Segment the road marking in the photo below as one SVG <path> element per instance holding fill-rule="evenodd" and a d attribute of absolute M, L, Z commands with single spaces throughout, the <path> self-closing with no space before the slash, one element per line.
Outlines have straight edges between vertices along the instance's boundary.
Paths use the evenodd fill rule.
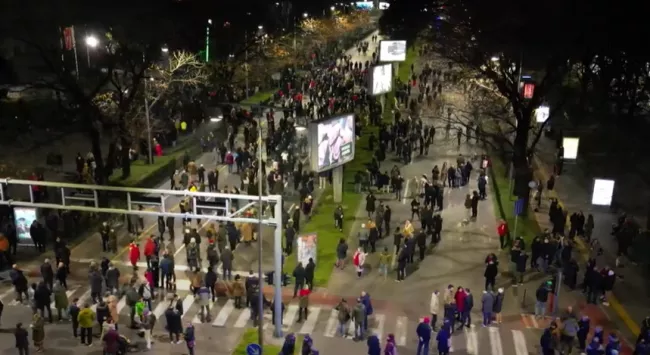
<path fill-rule="evenodd" d="M 489 335 L 491 346 L 491 354 L 494 355 L 502 355 L 503 351 L 501 341 L 499 334 L 499 329 L 494 327 L 488 327 Z"/>
<path fill-rule="evenodd" d="M 405 204 L 406 204 L 406 202 L 409 190 L 410 183 L 410 179 L 406 181 L 404 191 L 403 190 L 402 203 Z"/>
<path fill-rule="evenodd" d="M 529 315 L 530 318 L 532 323 L 533 328 L 539 329 L 539 327 L 536 317 L 532 315 Z"/>
<path fill-rule="evenodd" d="M 234 325 L 235 328 L 243 328 L 247 325 L 248 321 L 251 317 L 251 313 L 250 308 L 247 307 L 243 309 L 243 310 L 236 321 Z"/>
<path fill-rule="evenodd" d="M 283 327 L 290 327 L 294 322 L 298 312 L 299 307 L 296 305 L 289 305 L 288 309 L 284 317 L 283 322 Z"/>
<path fill-rule="evenodd" d="M 385 320 L 385 315 L 383 314 L 376 314 L 375 317 L 376 326 L 375 326 L 372 331 L 380 340 L 383 339 L 384 326 Z"/>
<path fill-rule="evenodd" d="M 3 300 L 12 294 L 14 295 L 14 299 L 13 299 L 7 303 L 14 302 L 17 300 L 15 298 L 16 294 L 14 289 L 13 286 L 11 288 L 0 295 L 0 299 Z"/>
<path fill-rule="evenodd" d="M 406 326 L 407 322 L 407 318 L 403 316 L 399 316 L 397 319 L 395 335 L 397 345 L 400 346 L 406 346 L 406 341 L 407 333 Z"/>
<path fill-rule="evenodd" d="M 314 331 L 318 318 L 321 308 L 319 307 L 311 307 L 308 311 L 308 316 L 306 320 L 301 328 L 299 332 L 299 334 L 310 334 Z"/>
<path fill-rule="evenodd" d="M 479 354 L 478 353 L 478 344 L 477 335 L 476 331 L 474 327 L 470 327 L 472 328 L 467 328 L 465 329 L 466 337 L 466 345 L 468 354 L 475 355 Z"/>
<path fill-rule="evenodd" d="M 124 309 L 126 305 L 126 300 L 127 302 L 126 296 L 123 296 L 119 301 L 116 307 L 118 315 L 120 312 L 121 314 L 122 309 Z M 96 310 L 96 305 L 94 305 L 95 307 Z"/>
<path fill-rule="evenodd" d="M 326 329 L 324 335 L 326 337 L 334 337 L 336 333 L 338 322 L 338 311 L 334 309 L 333 309 L 330 314 L 329 318 L 327 322 Z"/>
<path fill-rule="evenodd" d="M 523 332 L 519 330 L 512 330 L 513 339 L 514 343 L 515 351 L 516 355 L 528 355 L 528 351 L 525 338 Z"/>
<path fill-rule="evenodd" d="M 229 316 L 235 308 L 234 305 L 234 301 L 230 298 L 226 303 L 221 309 L 217 315 L 217 316 L 212 324 L 212 326 L 219 327 L 223 327 L 225 324 Z"/>
<path fill-rule="evenodd" d="M 195 301 L 195 298 L 193 294 L 187 294 L 183 300 L 182 304 L 183 308 L 183 312 L 182 316 L 186 315 L 190 308 L 191 308 Z"/>
<path fill-rule="evenodd" d="M 168 308 L 169 308 L 171 304 L 165 299 L 157 304 L 153 312 L 157 319 L 160 319 Z"/>

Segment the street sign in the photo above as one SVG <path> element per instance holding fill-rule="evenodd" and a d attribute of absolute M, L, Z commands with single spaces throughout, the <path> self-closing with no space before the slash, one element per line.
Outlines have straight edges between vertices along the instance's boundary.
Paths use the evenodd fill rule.
<path fill-rule="evenodd" d="M 260 355 L 262 354 L 262 350 L 259 344 L 254 343 L 250 343 L 246 348 L 246 351 L 248 355 Z"/>
<path fill-rule="evenodd" d="M 525 199 L 518 199 L 515 203 L 514 208 L 514 212 L 516 216 L 520 216 L 523 214 L 525 201 L 523 200 Z"/>

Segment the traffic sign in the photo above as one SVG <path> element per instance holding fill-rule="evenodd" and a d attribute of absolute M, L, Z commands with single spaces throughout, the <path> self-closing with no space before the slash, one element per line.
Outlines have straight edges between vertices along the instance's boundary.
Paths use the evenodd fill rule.
<path fill-rule="evenodd" d="M 246 351 L 248 355 L 260 355 L 262 354 L 262 350 L 259 344 L 254 343 L 250 343 L 246 348 Z"/>
<path fill-rule="evenodd" d="M 520 216 L 523 214 L 525 201 L 523 200 L 525 199 L 521 198 L 517 200 L 516 201 L 514 207 L 514 213 L 516 216 Z"/>

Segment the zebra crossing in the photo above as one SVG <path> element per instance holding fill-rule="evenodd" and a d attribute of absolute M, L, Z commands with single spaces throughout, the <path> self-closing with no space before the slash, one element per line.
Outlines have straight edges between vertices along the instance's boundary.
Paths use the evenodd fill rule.
<path fill-rule="evenodd" d="M 451 339 L 453 349 L 476 355 L 481 354 L 504 354 L 504 348 L 509 349 L 508 353 L 519 355 L 528 355 L 528 349 L 523 331 L 496 327 L 474 327 L 455 332 Z M 202 318 L 201 307 L 191 292 L 185 291 L 177 291 L 183 306 L 182 320 L 199 326 L 240 330 L 253 326 L 250 308 L 236 308 L 234 300 L 220 297 L 209 305 L 210 319 Z M 338 335 L 338 312 L 329 305 L 311 305 L 306 321 L 298 322 L 299 308 L 297 304 L 287 304 L 282 320 L 283 332 L 292 332 L 298 334 L 320 335 L 326 338 L 353 339 L 354 325 L 349 323 L 345 336 Z M 401 347 L 412 346 L 417 343 L 416 326 L 422 319 L 412 319 L 406 316 L 376 312 L 369 319 L 369 330 L 383 340 L 389 334 L 394 334 L 397 345 Z M 164 314 L 170 305 L 163 292 L 158 292 L 152 303 L 153 312 L 159 320 L 155 328 L 164 329 L 165 319 Z M 79 298 L 81 304 L 91 301 L 90 291 L 77 287 L 66 292 L 69 299 Z M 7 307 L 21 307 L 30 311 L 25 305 L 15 302 L 13 289 L 0 291 L 0 298 Z M 118 300 L 117 309 L 123 323 L 127 319 L 131 309 L 127 305 L 126 296 Z M 270 312 L 264 314 L 264 326 L 267 330 L 273 326 Z M 92 309 L 96 310 L 97 306 L 93 304 Z"/>

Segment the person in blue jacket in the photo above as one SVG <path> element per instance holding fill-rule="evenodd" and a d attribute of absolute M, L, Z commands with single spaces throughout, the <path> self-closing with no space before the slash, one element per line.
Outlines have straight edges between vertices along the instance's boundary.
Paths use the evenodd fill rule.
<path fill-rule="evenodd" d="M 445 322 L 445 323 L 441 328 L 436 337 L 439 355 L 449 355 L 450 349 L 450 337 L 451 335 L 450 330 L 450 326 L 449 322 Z"/>
<path fill-rule="evenodd" d="M 593 336 L 591 343 L 586 347 L 585 354 L 588 355 L 604 355 L 605 352 L 603 346 L 602 347 L 600 338 L 594 337 Z"/>
<path fill-rule="evenodd" d="M 584 316 L 579 320 L 578 325 L 578 330 L 577 335 L 578 343 L 578 347 L 581 352 L 584 352 L 586 347 L 586 341 L 590 328 L 590 322 L 589 317 L 585 316 Z"/>
<path fill-rule="evenodd" d="M 295 346 L 296 338 L 294 334 L 290 333 L 285 336 L 285 340 L 282 347 L 280 355 L 294 355 L 295 351 Z"/>
<path fill-rule="evenodd" d="M 417 355 L 428 355 L 431 337 L 432 329 L 430 325 L 430 321 L 428 317 L 424 317 L 423 321 L 418 325 L 416 331 L 418 338 L 418 342 Z"/>
<path fill-rule="evenodd" d="M 367 339 L 368 355 L 381 355 L 381 347 L 379 338 L 374 334 L 370 336 Z"/>
<path fill-rule="evenodd" d="M 592 339 L 597 338 L 600 345 L 604 344 L 603 343 L 604 337 L 604 332 L 601 326 L 596 326 L 595 329 Z"/>
<path fill-rule="evenodd" d="M 605 350 L 606 355 L 614 355 L 618 354 L 621 350 L 621 345 L 620 340 L 616 334 L 614 333 L 610 333 L 607 344 Z"/>
<path fill-rule="evenodd" d="M 301 355 L 311 355 L 313 345 L 313 341 L 311 337 L 309 335 L 305 335 L 304 339 L 303 340 L 301 353 L 303 354 Z"/>
<path fill-rule="evenodd" d="M 368 317 L 373 314 L 373 309 L 371 299 L 369 294 L 364 291 L 362 291 L 361 296 L 361 301 L 364 306 L 366 311 L 365 316 L 363 327 L 365 332 L 369 331 L 368 330 Z"/>

